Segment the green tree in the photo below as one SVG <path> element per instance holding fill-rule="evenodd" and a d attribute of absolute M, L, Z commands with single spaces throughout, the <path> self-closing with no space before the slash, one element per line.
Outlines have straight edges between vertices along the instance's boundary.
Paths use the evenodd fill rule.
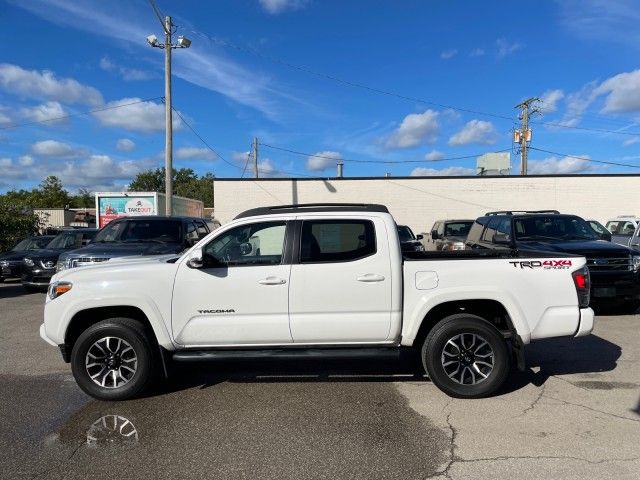
<path fill-rule="evenodd" d="M 55 176 L 48 176 L 40 183 L 39 188 L 34 190 L 38 204 L 34 206 L 45 208 L 63 208 L 71 203 L 71 195 L 64 189 L 61 180 Z"/>
<path fill-rule="evenodd" d="M 0 195 L 0 252 L 6 251 L 21 239 L 37 232 L 41 224 L 40 218 L 28 207 L 18 204 L 11 200 L 8 200 L 6 195 Z"/>
<path fill-rule="evenodd" d="M 71 205 L 75 207 L 82 208 L 91 208 L 95 206 L 95 200 L 94 196 L 92 192 L 85 188 L 80 188 L 77 195 L 76 195 L 71 198 Z"/>
<path fill-rule="evenodd" d="M 205 207 L 213 207 L 213 182 L 215 177 L 212 173 L 208 173 L 203 176 L 198 176 L 191 168 L 183 168 L 178 170 L 173 170 L 173 193 L 176 195 L 203 201 Z M 141 172 L 135 177 L 128 187 L 129 191 L 152 191 L 165 193 L 165 168 L 158 168 L 158 169 Z"/>

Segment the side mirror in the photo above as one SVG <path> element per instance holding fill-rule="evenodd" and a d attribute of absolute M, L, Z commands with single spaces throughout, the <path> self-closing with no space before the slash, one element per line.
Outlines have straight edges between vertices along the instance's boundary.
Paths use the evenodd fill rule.
<path fill-rule="evenodd" d="M 492 243 L 502 245 L 511 245 L 511 239 L 509 235 L 502 233 L 495 233 L 492 239 Z"/>
<path fill-rule="evenodd" d="M 600 235 L 600 239 L 610 242 L 612 241 L 612 237 L 610 233 L 605 232 L 601 234 Z"/>
<path fill-rule="evenodd" d="M 432 240 L 436 240 L 440 238 L 440 237 L 437 231 L 435 231 L 435 230 L 431 232 L 431 236 Z"/>
<path fill-rule="evenodd" d="M 418 234 L 416 237 L 417 240 L 423 240 L 423 238 L 424 238 L 422 234 Z"/>
<path fill-rule="evenodd" d="M 253 248 L 251 243 L 246 242 L 241 244 L 240 245 L 239 250 L 240 248 L 240 254 L 244 256 L 249 254 L 251 253 Z"/>
<path fill-rule="evenodd" d="M 203 253 L 201 249 L 198 249 L 191 253 L 189 258 L 186 263 L 189 268 L 196 269 L 202 268 L 204 265 L 203 257 Z"/>

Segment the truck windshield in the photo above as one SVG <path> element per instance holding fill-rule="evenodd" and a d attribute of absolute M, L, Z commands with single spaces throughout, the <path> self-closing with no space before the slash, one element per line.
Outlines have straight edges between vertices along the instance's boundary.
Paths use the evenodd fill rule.
<path fill-rule="evenodd" d="M 596 234 L 582 218 L 573 216 L 565 216 L 552 215 L 548 216 L 535 216 L 516 219 L 514 222 L 515 235 L 518 240 L 596 240 L 600 239 Z"/>
<path fill-rule="evenodd" d="M 150 243 L 156 242 L 163 243 L 181 243 L 181 238 L 182 222 L 178 220 L 148 220 L 126 219 L 128 220 L 114 222 L 110 223 L 100 230 L 92 243 L 132 243 L 136 242 L 143 243 L 147 242 Z"/>
<path fill-rule="evenodd" d="M 470 229 L 473 224 L 473 220 L 468 222 L 459 222 L 447 223 L 445 227 L 445 232 L 444 236 L 449 237 L 451 236 L 456 237 L 466 237 L 468 234 Z"/>
<path fill-rule="evenodd" d="M 79 241 L 80 237 L 76 233 L 70 232 L 62 233 L 57 236 L 48 244 L 47 248 L 58 249 L 64 249 L 71 248 L 76 246 L 76 238 L 77 236 Z"/>
<path fill-rule="evenodd" d="M 398 232 L 399 238 L 401 242 L 405 242 L 415 240 L 415 236 L 410 228 L 407 226 L 400 225 L 399 227 L 398 225 Z"/>

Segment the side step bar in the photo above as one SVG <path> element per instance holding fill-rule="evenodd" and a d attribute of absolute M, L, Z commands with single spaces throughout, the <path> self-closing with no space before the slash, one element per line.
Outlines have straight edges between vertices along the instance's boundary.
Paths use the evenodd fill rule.
<path fill-rule="evenodd" d="M 347 359 L 377 357 L 382 356 L 399 359 L 401 350 L 397 347 L 383 347 L 377 348 L 356 347 L 352 348 L 304 348 L 270 349 L 253 350 L 249 349 L 219 349 L 197 350 L 183 350 L 173 353 L 172 360 L 183 362 L 191 362 L 221 360 L 261 359 Z"/>

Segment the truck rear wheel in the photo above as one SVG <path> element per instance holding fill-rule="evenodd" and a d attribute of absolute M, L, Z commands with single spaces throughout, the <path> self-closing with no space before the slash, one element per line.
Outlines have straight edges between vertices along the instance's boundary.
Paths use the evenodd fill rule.
<path fill-rule="evenodd" d="M 491 395 L 505 382 L 510 370 L 510 357 L 506 342 L 498 330 L 492 325 L 480 317 L 469 314 L 456 314 L 445 318 L 433 327 L 423 343 L 421 355 L 424 367 L 433 383 L 447 395 L 458 398 L 481 398 Z"/>
<path fill-rule="evenodd" d="M 71 358 L 72 372 L 80 388 L 92 397 L 102 400 L 125 400 L 140 395 L 150 384 L 154 376 L 154 356 L 152 347 L 144 328 L 138 321 L 126 318 L 113 318 L 96 323 L 82 333 L 73 346 Z"/>

